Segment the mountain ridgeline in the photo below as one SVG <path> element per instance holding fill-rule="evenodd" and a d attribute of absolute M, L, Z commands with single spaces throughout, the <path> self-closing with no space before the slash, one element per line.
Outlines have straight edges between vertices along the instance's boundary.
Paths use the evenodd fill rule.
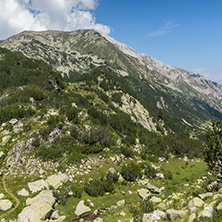
<path fill-rule="evenodd" d="M 71 32 L 50 31 L 38 32 L 26 31 L 0 42 L 0 46 L 16 52 L 20 52 L 31 58 L 40 59 L 46 62 L 56 70 L 62 72 L 63 77 L 68 81 L 77 78 L 82 74 L 96 68 L 105 71 L 118 78 L 127 85 L 156 112 L 160 109 L 167 115 L 166 121 L 171 127 L 173 131 L 178 131 L 180 125 L 184 127 L 198 128 L 201 129 L 205 127 L 211 117 L 213 111 L 217 118 L 221 119 L 222 103 L 222 87 L 220 84 L 213 82 L 198 74 L 169 65 L 163 63 L 147 55 L 138 53 L 134 50 L 124 44 L 120 43 L 103 33 L 95 30 L 78 30 Z M 169 116 L 172 116 L 181 123 L 175 124 Z"/>

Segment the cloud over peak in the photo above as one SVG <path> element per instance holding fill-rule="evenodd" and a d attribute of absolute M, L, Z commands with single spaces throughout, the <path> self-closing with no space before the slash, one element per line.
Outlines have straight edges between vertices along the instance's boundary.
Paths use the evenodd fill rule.
<path fill-rule="evenodd" d="M 148 36 L 153 37 L 160 36 L 164 36 L 170 32 L 175 28 L 179 26 L 179 24 L 172 24 L 174 23 L 167 21 L 169 22 L 165 22 L 165 25 L 162 27 L 161 27 L 155 31 L 152 32 L 148 34 Z"/>
<path fill-rule="evenodd" d="M 94 11 L 98 5 L 98 0 L 0 0 L 0 28 L 1 32 L 0 35 L 0 39 L 3 39 L 15 34 L 24 30 L 32 30 L 36 31 L 49 30 L 57 30 L 70 31 L 78 29 L 96 29 L 104 32 L 108 34 L 110 33 L 110 28 L 105 25 L 96 23 L 96 19 L 93 13 L 93 9 Z"/>

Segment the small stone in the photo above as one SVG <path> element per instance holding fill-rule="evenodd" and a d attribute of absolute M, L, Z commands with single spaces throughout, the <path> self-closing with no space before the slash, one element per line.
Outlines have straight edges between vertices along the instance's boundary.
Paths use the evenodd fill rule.
<path fill-rule="evenodd" d="M 0 157 L 1 157 L 6 154 L 2 151 L 0 151 Z"/>
<path fill-rule="evenodd" d="M 202 199 L 204 199 L 208 197 L 212 197 L 213 195 L 213 193 L 211 192 L 206 193 L 197 195 Z"/>
<path fill-rule="evenodd" d="M 196 220 L 196 215 L 197 214 L 193 213 L 189 216 L 189 221 L 187 222 L 194 222 L 195 218 Z"/>
<path fill-rule="evenodd" d="M 7 144 L 11 137 L 12 136 L 8 135 L 2 138 L 2 146 L 5 146 Z"/>
<path fill-rule="evenodd" d="M 2 193 L 0 193 L 0 199 L 2 199 L 5 195 Z"/>
<path fill-rule="evenodd" d="M 98 218 L 95 219 L 94 222 L 103 222 L 103 219 L 98 217 Z"/>
<path fill-rule="evenodd" d="M 137 191 L 139 195 L 143 200 L 148 198 L 150 195 L 150 194 L 149 190 L 143 188 L 138 190 Z"/>
<path fill-rule="evenodd" d="M 157 178 L 164 179 L 164 174 L 162 173 L 157 173 L 156 176 Z"/>
<path fill-rule="evenodd" d="M 159 203 L 163 200 L 162 199 L 154 196 L 150 199 L 150 203 L 151 202 L 155 204 Z"/>
<path fill-rule="evenodd" d="M 16 193 L 19 195 L 22 196 L 29 196 L 29 192 L 25 189 L 24 188 Z"/>
<path fill-rule="evenodd" d="M 126 214 L 123 210 L 120 214 L 120 215 L 125 217 L 126 215 Z"/>
<path fill-rule="evenodd" d="M 125 200 L 123 200 L 125 199 L 121 200 L 116 203 L 118 207 L 126 205 L 125 204 Z"/>
<path fill-rule="evenodd" d="M 17 123 L 18 121 L 18 120 L 14 118 L 10 120 L 9 123 L 13 125 Z"/>

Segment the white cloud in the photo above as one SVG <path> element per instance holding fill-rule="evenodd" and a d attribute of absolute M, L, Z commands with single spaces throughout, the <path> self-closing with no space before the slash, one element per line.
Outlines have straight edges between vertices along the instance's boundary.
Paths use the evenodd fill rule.
<path fill-rule="evenodd" d="M 94 11 L 98 5 L 98 0 L 0 0 L 0 39 L 3 39 L 15 34 L 24 30 L 34 30 L 38 31 L 43 30 L 59 30 L 70 31 L 78 29 L 97 29 L 106 33 L 110 33 L 110 28 L 105 25 L 96 23 L 96 19 L 93 13 L 93 9 Z"/>
<path fill-rule="evenodd" d="M 174 24 L 171 22 L 165 22 L 165 25 L 164 26 L 159 28 L 159 29 L 148 34 L 148 36 L 153 37 L 159 36 L 163 36 L 170 32 L 175 28 L 179 26 L 179 24 Z"/>
<path fill-rule="evenodd" d="M 198 68 L 192 71 L 195 73 L 197 73 L 203 75 L 205 77 L 209 78 L 211 75 L 206 68 Z"/>

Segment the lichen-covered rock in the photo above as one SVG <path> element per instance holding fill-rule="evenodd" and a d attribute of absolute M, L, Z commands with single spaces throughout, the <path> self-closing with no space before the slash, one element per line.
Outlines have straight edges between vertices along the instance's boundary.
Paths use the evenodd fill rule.
<path fill-rule="evenodd" d="M 52 175 L 48 177 L 45 181 L 47 184 L 52 186 L 56 189 L 58 189 L 61 185 L 62 187 L 63 182 L 65 182 L 69 179 L 68 178 L 67 174 L 58 174 L 56 175 Z"/>
<path fill-rule="evenodd" d="M 81 200 L 76 207 L 75 213 L 78 217 L 79 216 L 87 212 L 91 211 L 91 209 L 87 206 L 84 204 L 84 200 Z"/>
<path fill-rule="evenodd" d="M 28 186 L 31 192 L 34 193 L 43 189 L 48 189 L 48 183 L 47 183 L 42 179 L 40 180 L 39 180 L 32 182 L 28 183 Z"/>
<path fill-rule="evenodd" d="M 18 216 L 18 222 L 38 222 L 44 220 L 51 214 L 53 210 L 52 208 L 55 202 L 55 199 L 51 190 L 42 190 L 37 196 L 33 198 L 29 198 L 25 201 L 28 206 L 24 208 L 20 214 Z"/>
<path fill-rule="evenodd" d="M 6 199 L 2 199 L 4 200 L 0 200 L 0 210 L 6 211 L 7 210 L 11 208 L 13 203 L 10 201 Z"/>

